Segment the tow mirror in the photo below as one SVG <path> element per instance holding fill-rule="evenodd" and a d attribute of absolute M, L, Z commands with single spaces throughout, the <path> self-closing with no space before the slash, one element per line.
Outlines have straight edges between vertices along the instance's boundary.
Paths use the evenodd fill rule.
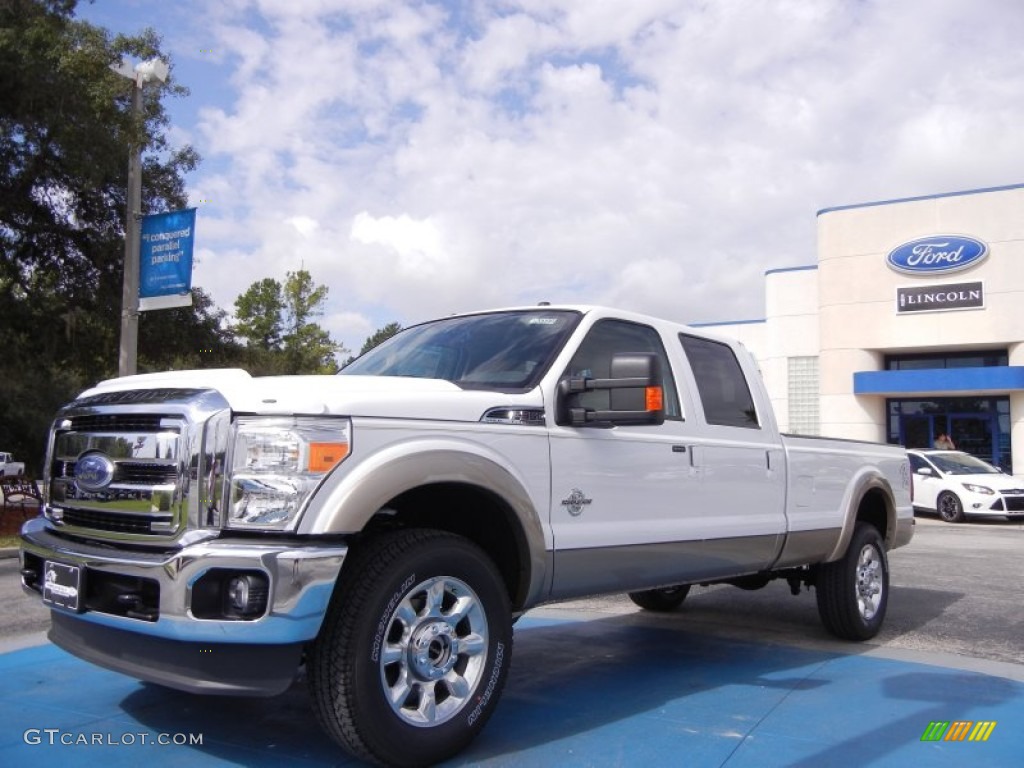
<path fill-rule="evenodd" d="M 663 423 L 665 418 L 664 401 L 659 358 L 652 354 L 619 354 L 612 357 L 609 379 L 600 379 L 585 377 L 563 379 L 559 387 L 559 424 L 575 426 L 656 425 Z M 609 390 L 609 408 L 605 410 L 584 407 L 579 402 L 582 393 Z"/>

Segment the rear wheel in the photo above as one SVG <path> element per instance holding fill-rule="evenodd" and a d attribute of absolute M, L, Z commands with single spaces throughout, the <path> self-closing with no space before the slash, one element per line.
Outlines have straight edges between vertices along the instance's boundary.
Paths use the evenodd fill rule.
<path fill-rule="evenodd" d="M 430 765 L 455 755 L 477 735 L 495 708 L 506 678 L 512 639 L 509 599 L 497 570 L 483 551 L 467 540 L 441 531 L 414 530 L 391 533 L 365 545 L 345 567 L 320 633 L 310 652 L 309 686 L 318 720 L 332 737 L 354 755 L 381 764 L 404 766 Z"/>
<path fill-rule="evenodd" d="M 634 604 L 644 609 L 659 612 L 665 612 L 673 610 L 683 603 L 690 590 L 689 584 L 627 593 Z"/>
<path fill-rule="evenodd" d="M 851 640 L 865 640 L 875 636 L 881 628 L 886 612 L 889 588 L 889 574 L 886 554 L 881 536 L 875 527 L 865 522 L 857 522 L 848 549 L 840 560 L 822 565 L 817 573 L 816 592 L 819 615 L 826 629 L 840 638 Z"/>
<path fill-rule="evenodd" d="M 951 523 L 958 523 L 964 520 L 963 506 L 959 498 L 953 493 L 948 491 L 941 493 L 937 501 L 937 505 L 940 516 L 944 521 Z"/>

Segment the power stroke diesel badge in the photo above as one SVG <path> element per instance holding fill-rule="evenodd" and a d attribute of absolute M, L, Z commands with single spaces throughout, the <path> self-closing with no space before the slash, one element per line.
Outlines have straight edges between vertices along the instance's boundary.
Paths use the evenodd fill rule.
<path fill-rule="evenodd" d="M 561 501 L 561 505 L 567 508 L 570 515 L 575 516 L 582 514 L 584 507 L 592 503 L 592 499 L 586 498 L 584 493 L 580 489 L 574 488 L 569 497 Z"/>

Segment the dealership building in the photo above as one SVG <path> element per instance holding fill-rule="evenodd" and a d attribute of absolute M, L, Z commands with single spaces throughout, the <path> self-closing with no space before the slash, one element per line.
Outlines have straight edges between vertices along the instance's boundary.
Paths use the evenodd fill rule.
<path fill-rule="evenodd" d="M 1019 185 L 823 209 L 817 214 L 818 264 L 767 270 L 765 319 L 702 324 L 702 327 L 740 339 L 757 358 L 784 431 L 900 443 L 910 447 L 931 447 L 939 433 L 948 433 L 958 448 L 1019 474 L 1024 474 L 1024 184 Z"/>

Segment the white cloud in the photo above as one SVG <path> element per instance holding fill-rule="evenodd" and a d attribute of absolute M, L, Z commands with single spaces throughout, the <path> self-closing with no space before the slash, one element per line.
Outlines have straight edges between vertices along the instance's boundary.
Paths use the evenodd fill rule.
<path fill-rule="evenodd" d="M 460 4 L 366 0 L 236 1 L 209 12 L 234 100 L 201 106 L 198 125 L 183 128 L 209 162 L 195 174 L 193 196 L 213 199 L 197 226 L 204 243 L 196 279 L 226 309 L 252 281 L 303 267 L 331 288 L 328 316 L 350 347 L 392 319 L 407 324 L 437 314 L 492 305 L 570 300 L 608 302 L 692 321 L 757 317 L 763 313 L 763 270 L 814 262 L 815 211 L 828 206 L 1024 181 L 1024 146 L 1015 138 L 1024 113 L 1018 93 L 1024 6 L 991 0 L 919 0 L 902 3 L 782 0 L 772 2 L 648 0 L 617 4 L 578 0 Z"/>
<path fill-rule="evenodd" d="M 376 219 L 365 211 L 356 215 L 352 225 L 351 236 L 354 241 L 369 245 L 380 245 L 394 252 L 398 256 L 396 265 L 399 279 L 410 278 L 417 280 L 442 280 L 450 266 L 450 257 L 443 247 L 441 235 L 435 222 L 429 219 L 417 221 L 404 214 L 397 217 L 387 216 Z"/>
<path fill-rule="evenodd" d="M 316 232 L 319 227 L 319 223 L 314 219 L 307 216 L 297 215 L 289 218 L 285 221 L 293 226 L 295 230 L 305 238 L 309 238 Z"/>

